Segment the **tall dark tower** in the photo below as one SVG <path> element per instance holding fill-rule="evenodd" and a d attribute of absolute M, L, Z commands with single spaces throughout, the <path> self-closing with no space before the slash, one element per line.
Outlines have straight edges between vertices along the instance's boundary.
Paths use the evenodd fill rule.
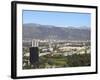
<path fill-rule="evenodd" d="M 30 62 L 33 65 L 34 68 L 38 68 L 39 66 L 38 66 L 38 63 L 39 63 L 39 50 L 38 50 L 38 46 L 32 46 L 32 47 L 30 47 Z M 33 42 L 32 42 L 33 43 Z M 33 44 L 32 45 L 33 45 Z"/>

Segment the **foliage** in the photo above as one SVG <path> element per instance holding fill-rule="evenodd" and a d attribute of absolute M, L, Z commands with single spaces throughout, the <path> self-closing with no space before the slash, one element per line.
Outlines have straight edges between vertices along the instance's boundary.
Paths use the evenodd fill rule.
<path fill-rule="evenodd" d="M 91 64 L 90 54 L 74 54 L 70 56 L 67 56 L 67 63 L 69 67 L 73 67 L 82 66 L 90 66 Z"/>
<path fill-rule="evenodd" d="M 46 68 L 50 67 L 48 68 L 56 67 L 54 68 L 65 67 L 73 67 L 86 66 L 90 66 L 91 64 L 91 55 L 86 53 L 84 54 L 74 54 L 66 56 L 59 54 L 47 55 L 41 56 L 40 55 L 38 64 L 34 65 L 32 65 L 29 61 L 29 57 L 27 57 L 23 56 L 23 63 L 25 63 L 25 66 L 23 66 L 23 69 L 27 69 L 42 68 Z M 35 66 L 37 67 L 32 67 Z"/>

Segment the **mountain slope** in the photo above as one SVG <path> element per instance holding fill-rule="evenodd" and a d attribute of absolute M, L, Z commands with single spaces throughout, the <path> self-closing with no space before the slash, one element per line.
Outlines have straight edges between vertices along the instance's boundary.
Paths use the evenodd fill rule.
<path fill-rule="evenodd" d="M 33 39 L 48 39 L 63 40 L 90 40 L 90 29 L 88 28 L 85 29 L 81 28 L 83 29 L 79 28 L 80 29 L 76 28 L 72 28 L 68 27 L 68 28 L 63 27 L 59 27 L 47 25 L 33 24 L 23 24 L 23 40 L 30 39 L 30 40 Z"/>

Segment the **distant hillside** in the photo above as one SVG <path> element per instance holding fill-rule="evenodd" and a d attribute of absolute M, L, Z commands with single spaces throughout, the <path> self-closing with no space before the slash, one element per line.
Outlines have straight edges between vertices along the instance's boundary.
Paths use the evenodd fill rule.
<path fill-rule="evenodd" d="M 23 40 L 27 39 L 31 39 L 29 40 L 34 39 L 48 39 L 63 40 L 90 40 L 90 29 L 88 28 L 80 28 L 70 27 L 64 28 L 66 27 L 60 27 L 48 25 L 33 24 L 23 24 Z"/>

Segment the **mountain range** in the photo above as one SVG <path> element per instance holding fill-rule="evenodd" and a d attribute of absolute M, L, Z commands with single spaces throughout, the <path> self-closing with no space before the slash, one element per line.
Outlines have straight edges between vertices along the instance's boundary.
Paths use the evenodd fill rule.
<path fill-rule="evenodd" d="M 27 24 L 23 24 L 23 32 L 22 30 L 23 34 L 22 32 L 23 36 L 23 40 L 27 40 L 38 39 L 43 39 L 41 40 L 48 39 L 63 40 L 90 40 L 91 31 L 90 28 L 85 27 L 81 27 L 77 28 L 73 26 L 74 27 L 60 27 L 49 25 L 44 25 L 33 23 L 29 23 Z"/>

